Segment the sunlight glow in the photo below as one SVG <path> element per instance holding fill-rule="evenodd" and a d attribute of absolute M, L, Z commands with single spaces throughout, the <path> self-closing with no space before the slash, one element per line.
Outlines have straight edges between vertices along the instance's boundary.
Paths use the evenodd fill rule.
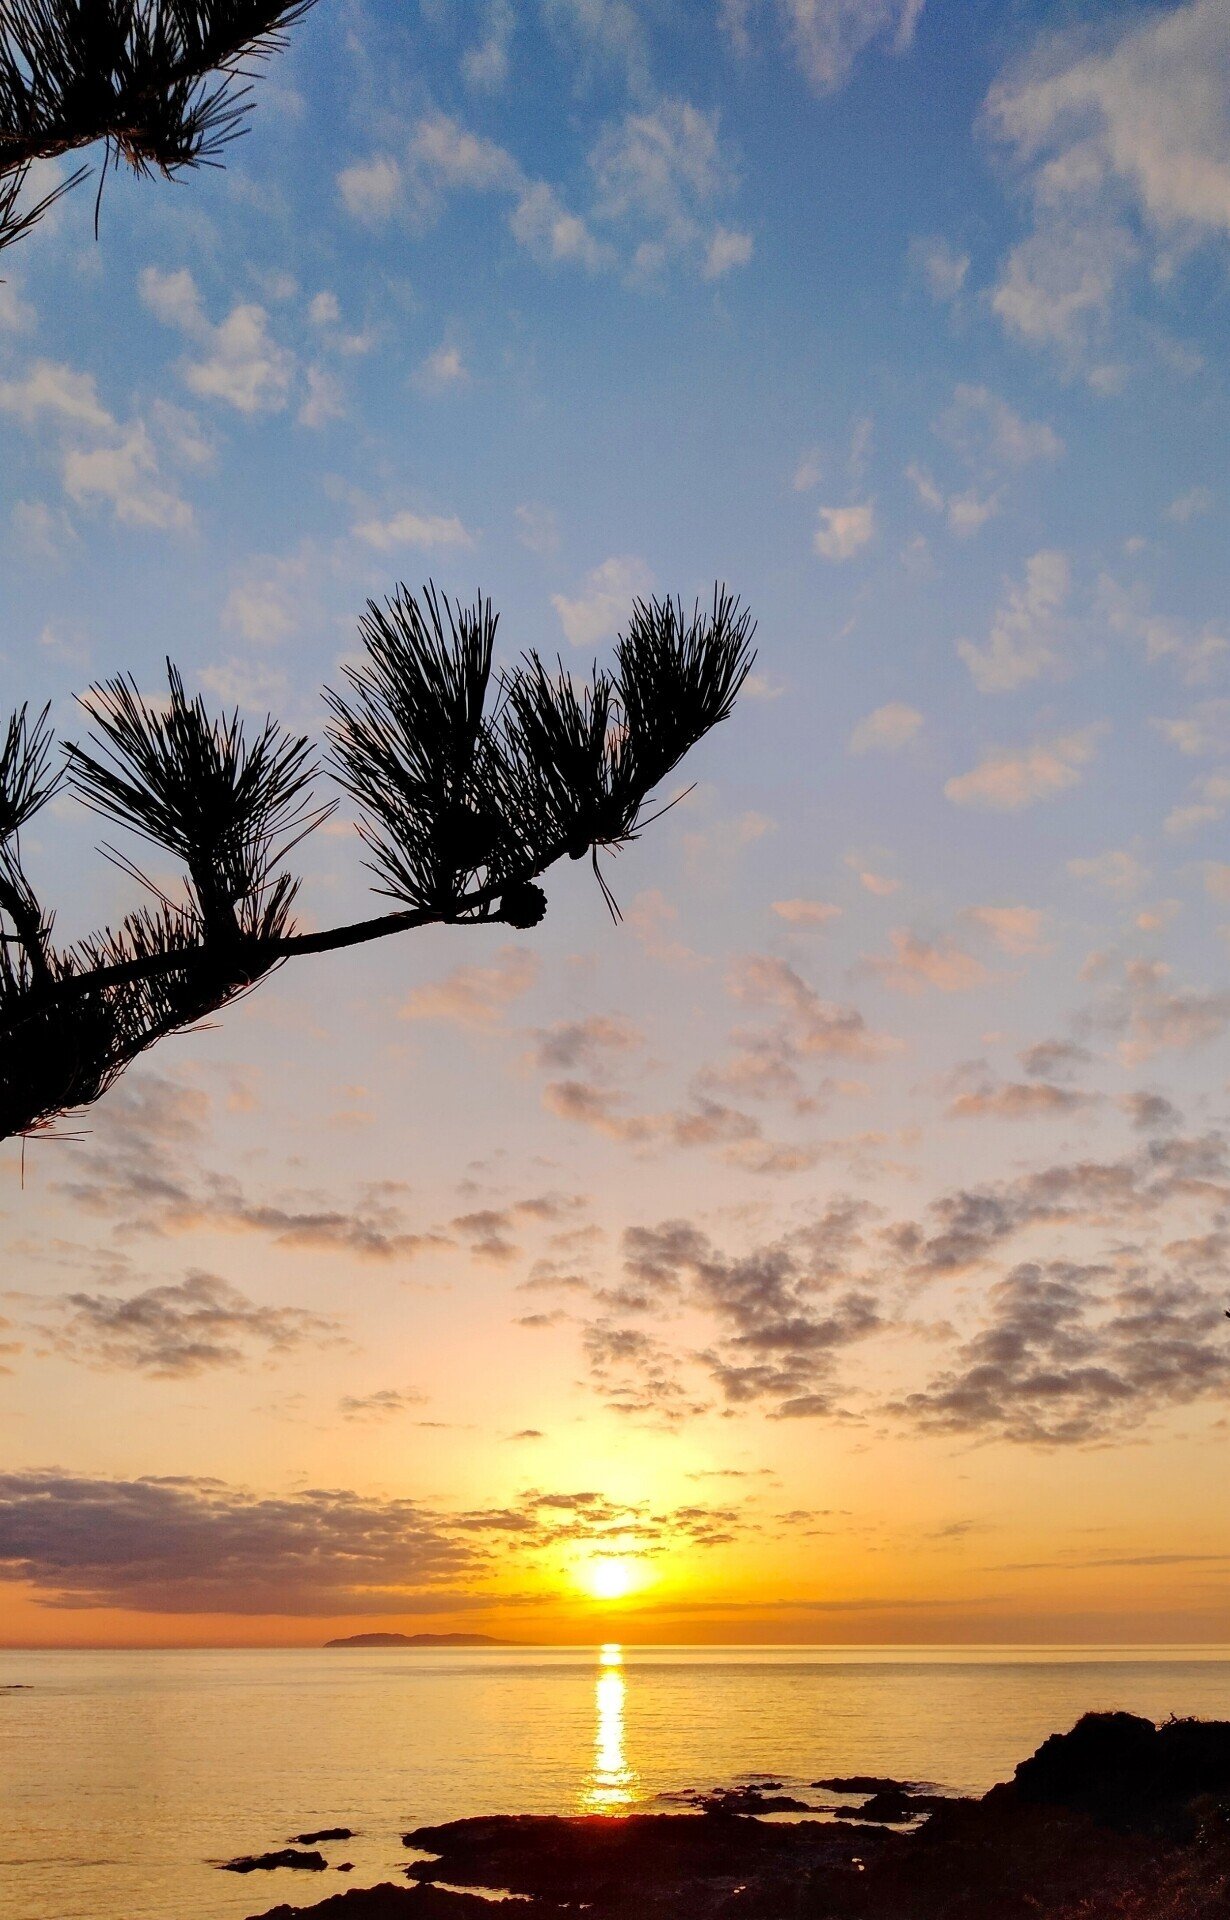
<path fill-rule="evenodd" d="M 578 1569 L 577 1577 L 583 1589 L 595 1599 L 608 1602 L 623 1600 L 644 1584 L 644 1570 L 636 1561 L 622 1557 L 601 1556 L 588 1561 Z"/>

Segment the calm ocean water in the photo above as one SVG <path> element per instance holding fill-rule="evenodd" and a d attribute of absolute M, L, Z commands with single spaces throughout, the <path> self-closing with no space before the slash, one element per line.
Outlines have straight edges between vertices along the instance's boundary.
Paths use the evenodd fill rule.
<path fill-rule="evenodd" d="M 236 1920 L 287 1899 L 305 1903 L 343 1887 L 391 1878 L 405 1859 L 398 1836 L 409 1825 L 482 1812 L 620 1810 L 679 1787 L 724 1783 L 756 1771 L 803 1782 L 825 1773 L 866 1771 L 934 1781 L 952 1789 L 985 1790 L 1046 1736 L 1091 1708 L 1128 1708 L 1159 1719 L 1173 1712 L 1230 1718 L 1230 1650 L 1150 1649 L 1134 1654 L 1019 1650 L 935 1651 L 612 1648 L 484 1652 L 339 1651 L 0 1653 L 0 1706 L 0 1911 L 10 1920 Z M 298 1831 L 335 1825 L 361 1829 L 361 1838 L 325 1851 L 356 1864 L 352 1875 L 223 1875 L 209 1863 L 281 1844 Z"/>

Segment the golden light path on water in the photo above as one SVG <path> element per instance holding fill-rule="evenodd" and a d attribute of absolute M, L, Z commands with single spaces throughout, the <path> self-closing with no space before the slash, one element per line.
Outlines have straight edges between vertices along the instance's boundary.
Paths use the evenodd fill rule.
<path fill-rule="evenodd" d="M 623 1649 L 618 1643 L 607 1643 L 599 1651 L 599 1670 L 595 1685 L 595 1728 L 593 1765 L 583 1784 L 579 1797 L 580 1811 L 587 1813 L 614 1813 L 630 1804 L 635 1797 L 636 1776 L 625 1758 L 625 1716 L 626 1684 L 623 1670 Z"/>

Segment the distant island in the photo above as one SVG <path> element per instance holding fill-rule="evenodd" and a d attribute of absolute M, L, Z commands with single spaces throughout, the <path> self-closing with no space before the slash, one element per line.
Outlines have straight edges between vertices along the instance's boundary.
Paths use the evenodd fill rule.
<path fill-rule="evenodd" d="M 325 1644 L 327 1648 L 350 1647 L 503 1647 L 523 1644 L 494 1638 L 481 1634 L 454 1633 L 406 1635 L 394 1632 L 372 1632 L 328 1640 Z"/>

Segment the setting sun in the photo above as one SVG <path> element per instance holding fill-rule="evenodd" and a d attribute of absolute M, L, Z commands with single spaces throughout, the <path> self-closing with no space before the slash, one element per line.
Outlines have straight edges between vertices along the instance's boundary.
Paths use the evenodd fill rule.
<path fill-rule="evenodd" d="M 615 1601 L 624 1599 L 644 1584 L 645 1576 L 642 1566 L 637 1562 L 628 1558 L 603 1556 L 590 1560 L 577 1570 L 579 1583 L 592 1598 L 604 1601 Z"/>

